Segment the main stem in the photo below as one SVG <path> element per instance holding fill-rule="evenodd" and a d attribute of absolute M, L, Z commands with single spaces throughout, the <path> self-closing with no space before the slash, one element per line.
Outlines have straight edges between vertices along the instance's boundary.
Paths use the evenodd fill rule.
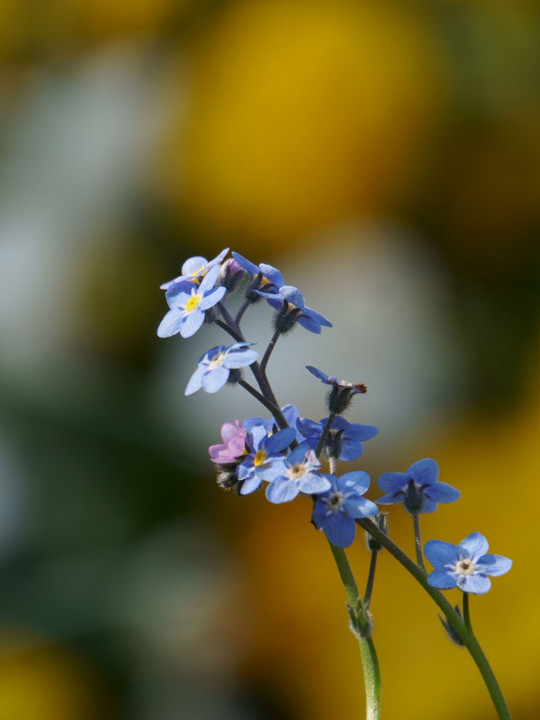
<path fill-rule="evenodd" d="M 426 572 L 417 565 L 384 533 L 373 523 L 364 519 L 360 519 L 356 522 L 377 540 L 415 578 L 432 598 L 445 615 L 448 621 L 464 643 L 477 666 L 487 687 L 500 720 L 512 720 L 510 712 L 492 669 L 478 641 L 472 632 L 467 627 L 464 621 L 440 591 L 430 586 L 427 582 Z"/>
<path fill-rule="evenodd" d="M 358 633 L 354 633 L 358 640 L 361 656 L 364 675 L 366 698 L 366 720 L 380 720 L 381 704 L 381 682 L 379 665 L 374 645 L 371 637 L 364 637 Z M 361 601 L 356 583 L 344 549 L 336 546 L 329 542 L 345 591 L 349 607 L 355 612 Z"/>

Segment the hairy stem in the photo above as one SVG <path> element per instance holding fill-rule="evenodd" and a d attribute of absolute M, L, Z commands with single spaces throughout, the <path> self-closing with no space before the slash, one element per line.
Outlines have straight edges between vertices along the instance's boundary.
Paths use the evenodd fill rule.
<path fill-rule="evenodd" d="M 500 720 L 511 720 L 511 714 L 495 676 L 483 651 L 478 641 L 472 632 L 467 627 L 464 621 L 440 591 L 430 586 L 427 582 L 427 575 L 424 569 L 420 567 L 410 558 L 384 533 L 373 523 L 365 519 L 358 519 L 357 523 L 377 540 L 417 581 L 431 597 L 444 614 L 448 622 L 459 636 L 468 650 L 479 670 L 490 695 Z"/>
<path fill-rule="evenodd" d="M 364 675 L 366 698 L 366 720 L 379 720 L 381 709 L 381 680 L 378 660 L 372 639 L 367 628 L 365 635 L 355 632 L 359 645 Z M 357 610 L 362 603 L 354 577 L 344 549 L 329 543 L 335 561 L 345 590 L 349 612 Z M 359 621 L 361 617 L 359 612 Z"/>
<path fill-rule="evenodd" d="M 413 518 L 414 530 L 415 544 L 415 548 L 416 552 L 417 562 L 420 568 L 425 571 L 425 566 L 424 562 L 422 544 L 421 539 L 420 528 L 419 513 L 415 512 L 412 516 Z"/>

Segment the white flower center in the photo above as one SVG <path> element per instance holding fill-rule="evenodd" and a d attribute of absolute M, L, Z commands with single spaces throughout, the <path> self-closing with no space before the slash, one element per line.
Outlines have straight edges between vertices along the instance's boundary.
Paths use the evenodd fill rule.
<path fill-rule="evenodd" d="M 301 478 L 307 471 L 305 465 L 300 463 L 296 463 L 287 471 L 287 475 L 290 480 L 297 480 Z"/>
<path fill-rule="evenodd" d="M 475 563 L 471 559 L 467 558 L 460 558 L 453 567 L 451 565 L 451 569 L 459 575 L 462 576 L 470 576 L 475 574 Z"/>
<path fill-rule="evenodd" d="M 213 358 L 212 359 L 208 364 L 209 369 L 215 369 L 223 364 L 226 354 L 221 352 L 220 352 Z"/>
<path fill-rule="evenodd" d="M 338 491 L 334 491 L 327 497 L 326 501 L 329 511 L 335 512 L 340 511 L 344 504 L 347 497 L 342 493 Z"/>

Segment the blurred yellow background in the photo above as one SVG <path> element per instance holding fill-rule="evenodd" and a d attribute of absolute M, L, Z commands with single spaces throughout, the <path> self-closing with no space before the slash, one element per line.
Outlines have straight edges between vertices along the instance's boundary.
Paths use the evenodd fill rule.
<path fill-rule="evenodd" d="M 461 489 L 462 500 L 423 518 L 423 536 L 456 543 L 475 530 L 487 535 L 493 552 L 514 558 L 511 574 L 495 580 L 490 594 L 471 598 L 472 621 L 517 719 L 538 718 L 540 649 L 538 548 L 534 512 L 540 497 L 540 330 L 539 321 L 540 253 L 540 13 L 536 3 L 414 1 L 222 0 L 0 0 L 0 720 L 318 720 L 364 716 L 362 674 L 356 644 L 347 629 L 345 601 L 324 537 L 310 526 L 309 500 L 271 507 L 262 494 L 239 499 L 216 488 L 206 448 L 218 440 L 221 422 L 262 412 L 239 388 L 184 398 L 183 391 L 200 355 L 224 337 L 206 326 L 192 339 L 157 340 L 155 332 L 166 307 L 159 285 L 177 274 L 189 255 L 212 257 L 227 245 L 257 262 L 275 264 L 335 326 L 316 337 L 299 328 L 276 347 L 269 373 L 282 404 L 293 402 L 313 420 L 324 416 L 323 389 L 302 367 L 307 364 L 369 386 L 347 417 L 381 428 L 354 466 L 369 471 L 374 483 L 382 472 L 405 469 L 421 456 L 437 459 L 443 480 Z M 387 555 L 381 554 L 372 608 L 383 681 L 383 718 L 481 720 L 495 717 L 487 692 L 468 654 L 447 642 L 431 601 Z M 263 348 L 271 333 L 269 308 L 255 307 L 245 330 Z M 390 534 L 412 555 L 412 527 L 402 508 L 391 508 Z M 360 536 L 349 554 L 362 586 L 369 558 Z"/>

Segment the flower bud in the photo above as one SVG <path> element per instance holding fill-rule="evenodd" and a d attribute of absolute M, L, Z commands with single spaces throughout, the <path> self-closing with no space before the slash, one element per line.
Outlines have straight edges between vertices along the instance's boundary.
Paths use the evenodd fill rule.
<path fill-rule="evenodd" d="M 219 286 L 224 286 L 228 292 L 233 292 L 246 274 L 244 270 L 234 258 L 230 258 L 221 265 L 216 285 Z"/>
<path fill-rule="evenodd" d="M 297 322 L 298 318 L 302 312 L 301 309 L 291 305 L 286 301 L 284 301 L 283 305 L 274 317 L 274 321 L 273 322 L 275 331 L 281 334 L 285 334 L 293 329 Z"/>
<path fill-rule="evenodd" d="M 388 536 L 388 513 L 382 512 L 368 518 L 367 519 L 379 528 L 384 535 Z M 379 541 L 372 536 L 366 530 L 366 541 L 368 549 L 372 552 L 380 552 L 383 548 Z"/>
<path fill-rule="evenodd" d="M 464 647 L 464 642 L 454 628 L 450 625 L 448 621 L 440 615 L 438 616 L 446 632 L 448 639 L 455 644 L 460 647 Z M 461 613 L 459 606 L 455 606 L 455 609 L 458 615 L 462 618 Z"/>

